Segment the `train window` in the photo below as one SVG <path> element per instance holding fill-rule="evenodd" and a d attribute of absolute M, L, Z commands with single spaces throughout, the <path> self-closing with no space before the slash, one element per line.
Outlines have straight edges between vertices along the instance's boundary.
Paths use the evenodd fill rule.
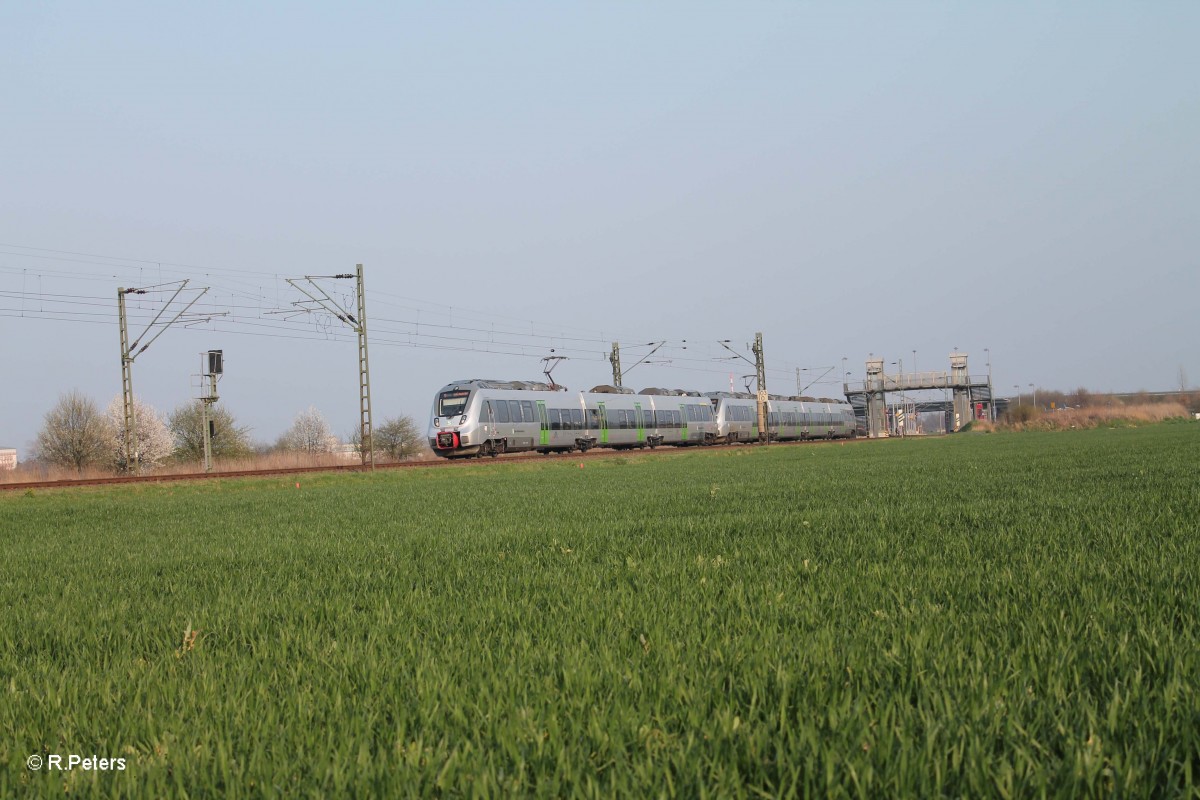
<path fill-rule="evenodd" d="M 510 420 L 515 423 L 522 423 L 523 417 L 520 401 L 514 400 L 508 400 L 507 404 L 509 408 Z"/>
<path fill-rule="evenodd" d="M 583 413 L 582 409 L 571 409 L 572 427 L 577 430 L 581 430 L 584 428 L 583 419 Z"/>
<path fill-rule="evenodd" d="M 509 408 L 507 402 L 502 400 L 492 401 L 495 416 L 494 418 L 496 423 L 510 423 Z"/>
<path fill-rule="evenodd" d="M 557 409 L 548 409 L 548 413 L 550 421 L 550 430 L 561 430 L 561 426 L 560 411 Z"/>
<path fill-rule="evenodd" d="M 470 390 L 454 390 L 440 393 L 438 400 L 438 411 L 437 416 L 446 417 L 452 417 L 461 415 L 465 412 L 465 408 L 470 394 Z"/>
<path fill-rule="evenodd" d="M 655 412 L 651 409 L 643 409 L 644 428 L 655 428 Z"/>
<path fill-rule="evenodd" d="M 628 429 L 632 427 L 630 417 L 631 419 L 631 412 L 623 409 L 619 411 L 620 421 L 620 428 L 624 429 Z"/>
<path fill-rule="evenodd" d="M 480 408 L 479 423 L 489 423 L 493 418 L 490 401 L 482 401 Z"/>
<path fill-rule="evenodd" d="M 526 423 L 531 423 L 535 422 L 534 411 L 532 401 L 520 401 L 520 405 L 523 413 L 523 421 Z"/>
<path fill-rule="evenodd" d="M 677 410 L 673 410 L 669 412 L 671 415 L 672 427 L 676 428 L 680 428 L 684 427 L 683 424 L 682 412 Z"/>
<path fill-rule="evenodd" d="M 599 429 L 600 425 L 600 419 L 599 410 L 594 408 L 587 409 L 588 427 L 592 429 Z"/>

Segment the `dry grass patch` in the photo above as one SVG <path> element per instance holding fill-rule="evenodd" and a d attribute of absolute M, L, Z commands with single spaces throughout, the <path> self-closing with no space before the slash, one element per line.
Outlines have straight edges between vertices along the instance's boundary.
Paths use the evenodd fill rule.
<path fill-rule="evenodd" d="M 1056 430 L 1139 425 L 1157 423 L 1172 419 L 1184 419 L 1188 417 L 1187 409 L 1180 403 L 1147 403 L 1131 405 L 1094 406 L 1060 410 L 1043 413 L 1031 420 L 996 426 L 1011 430 Z"/>

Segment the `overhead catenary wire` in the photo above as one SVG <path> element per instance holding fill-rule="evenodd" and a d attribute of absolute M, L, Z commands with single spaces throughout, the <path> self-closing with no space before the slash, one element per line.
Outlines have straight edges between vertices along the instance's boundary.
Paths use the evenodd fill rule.
<path fill-rule="evenodd" d="M 21 291 L 0 289 L 0 296 L 19 301 L 17 308 L 0 307 L 0 316 L 52 321 L 108 324 L 116 316 L 108 296 L 66 291 L 44 291 L 41 282 L 82 281 L 106 283 L 141 276 L 149 269 L 161 276 L 188 275 L 205 278 L 211 284 L 210 297 L 196 303 L 196 311 L 228 311 L 221 324 L 198 325 L 195 330 L 287 339 L 341 341 L 338 334 L 309 322 L 280 318 L 280 285 L 285 280 L 279 271 L 182 264 L 157 259 L 125 257 L 0 243 L 0 275 L 21 275 Z M 451 305 L 382 290 L 372 290 L 372 304 L 408 313 L 374 316 L 372 339 L 385 346 L 487 353 L 530 359 L 543 357 L 549 348 L 587 362 L 607 360 L 607 353 L 601 349 L 613 339 L 613 334 Z M 716 353 L 716 337 L 668 340 L 661 351 L 666 363 L 656 363 L 657 369 L 726 376 L 729 368 Z M 766 370 L 778 378 L 790 374 L 796 367 L 786 364 Z M 35 259 L 46 264 L 14 266 L 9 259 Z M 618 336 L 625 341 L 645 342 L 650 336 Z M 39 281 L 39 291 L 31 291 L 28 284 L 35 275 Z M 130 319 L 144 319 L 136 309 L 130 309 Z M 817 380 L 812 385 L 837 382 Z M 631 350 L 642 345 L 622 345 Z M 100 309 L 89 313 L 88 306 Z"/>

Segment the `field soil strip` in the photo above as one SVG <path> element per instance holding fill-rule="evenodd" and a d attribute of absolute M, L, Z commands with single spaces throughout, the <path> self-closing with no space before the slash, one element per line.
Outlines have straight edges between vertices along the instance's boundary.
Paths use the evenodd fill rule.
<path fill-rule="evenodd" d="M 138 483 L 157 483 L 181 481 L 197 481 L 312 473 L 367 472 L 374 470 L 447 467 L 507 463 L 526 460 L 539 460 L 559 458 L 597 458 L 618 456 L 629 457 L 676 454 L 698 450 L 696 447 L 665 447 L 619 450 L 599 448 L 583 452 L 543 454 L 527 453 L 453 459 L 430 459 L 376 464 L 374 468 L 360 464 L 333 465 L 221 471 L 206 473 L 166 473 L 136 476 L 132 475 L 51 480 L 43 481 L 0 482 L 0 490 L 63 488 Z M 772 442 L 770 447 L 784 447 L 804 445 L 839 444 L 871 441 L 862 438 L 831 441 L 813 440 L 786 442 Z M 759 447 L 755 442 L 718 446 L 725 450 Z"/>

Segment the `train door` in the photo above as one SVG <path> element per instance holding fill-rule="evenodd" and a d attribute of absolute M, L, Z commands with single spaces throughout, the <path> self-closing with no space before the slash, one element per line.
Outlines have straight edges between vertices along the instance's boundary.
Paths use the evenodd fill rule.
<path fill-rule="evenodd" d="M 689 437 L 688 426 L 688 414 L 685 404 L 681 404 L 679 405 L 682 420 L 681 441 L 687 442 Z"/>
<path fill-rule="evenodd" d="M 536 401 L 539 419 L 540 431 L 539 442 L 541 446 L 547 446 L 549 442 L 549 430 L 547 413 L 544 400 Z"/>
<path fill-rule="evenodd" d="M 637 436 L 636 438 L 638 443 L 645 443 L 645 431 L 643 414 L 641 404 L 639 403 L 634 403 L 637 429 Z"/>
<path fill-rule="evenodd" d="M 599 415 L 600 435 L 600 446 L 607 446 L 609 439 L 608 432 L 606 408 L 604 402 L 598 402 Z"/>

